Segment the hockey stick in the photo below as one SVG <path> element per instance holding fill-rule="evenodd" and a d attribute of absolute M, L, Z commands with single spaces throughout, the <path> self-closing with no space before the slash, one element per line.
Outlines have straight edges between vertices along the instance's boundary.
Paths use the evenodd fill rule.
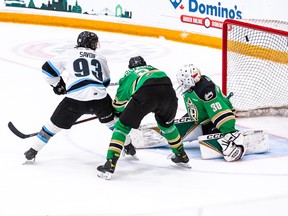
<path fill-rule="evenodd" d="M 11 121 L 8 124 L 8 126 L 12 133 L 13 133 L 20 138 L 24 139 L 32 137 L 37 135 L 39 133 L 37 132 L 29 134 L 25 134 L 21 132 L 15 127 Z M 80 120 L 74 123 L 74 125 L 75 125 L 89 121 L 99 118 L 96 116 L 93 117 L 91 117 L 86 119 Z"/>
<path fill-rule="evenodd" d="M 109 86 L 118 86 L 120 84 L 117 82 L 113 82 L 115 83 L 110 83 Z"/>
<path fill-rule="evenodd" d="M 29 134 L 25 134 L 19 131 L 14 125 L 11 121 L 9 123 L 8 121 L 8 126 L 11 131 L 12 132 L 17 136 L 20 138 L 24 139 L 32 137 L 37 135 L 39 133 L 37 132 Z M 78 121 L 74 123 L 74 125 L 86 122 L 92 120 L 99 118 L 96 116 L 89 118 Z M 117 82 L 113 82 L 115 83 L 111 83 L 108 85 L 113 86 L 117 86 L 120 84 Z"/>

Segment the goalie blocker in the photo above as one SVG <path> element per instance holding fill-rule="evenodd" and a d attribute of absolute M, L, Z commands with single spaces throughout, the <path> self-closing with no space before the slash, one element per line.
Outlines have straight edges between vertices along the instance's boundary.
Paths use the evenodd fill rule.
<path fill-rule="evenodd" d="M 198 125 L 188 117 L 183 117 L 183 118 L 175 120 L 175 124 L 179 131 L 185 145 L 189 145 L 193 141 L 198 140 L 202 159 L 211 159 L 222 158 L 224 157 L 222 147 L 218 141 L 222 138 L 223 140 L 223 134 L 219 133 L 213 134 L 203 135 L 201 125 Z M 130 134 L 132 141 L 133 145 L 137 148 L 153 148 L 158 147 L 169 146 L 165 138 L 161 134 L 160 129 L 154 124 L 148 124 L 141 126 L 138 130 L 132 129 Z M 243 136 L 244 153 L 247 154 L 263 153 L 269 151 L 268 135 L 265 131 L 261 130 L 246 130 L 240 132 Z M 233 161 L 233 157 L 229 159 L 230 158 L 225 157 L 226 161 Z M 240 158 L 243 156 L 241 154 Z"/>

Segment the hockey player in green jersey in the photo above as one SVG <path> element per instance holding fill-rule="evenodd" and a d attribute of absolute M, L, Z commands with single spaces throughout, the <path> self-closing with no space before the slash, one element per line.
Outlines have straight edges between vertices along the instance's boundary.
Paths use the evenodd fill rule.
<path fill-rule="evenodd" d="M 236 130 L 235 126 L 236 120 L 234 113 L 235 111 L 231 103 L 228 98 L 224 96 L 221 90 L 209 77 L 202 75 L 199 69 L 192 64 L 186 64 L 177 71 L 177 80 L 182 93 L 186 109 L 189 116 L 195 123 L 203 125 L 202 126 L 203 135 L 221 132 L 225 136 L 217 141 L 222 146 L 222 152 L 226 161 L 235 161 L 240 159 L 246 152 L 246 147 L 244 144 L 244 139 L 242 134 Z"/>
<path fill-rule="evenodd" d="M 145 60 L 140 56 L 130 58 L 129 62 L 128 69 L 125 73 L 123 78 L 120 79 L 119 84 L 113 105 L 117 112 L 122 113 L 114 126 L 114 129 L 108 150 L 105 164 L 98 167 L 97 169 L 99 172 L 98 176 L 106 179 L 110 179 L 115 170 L 116 163 L 120 156 L 126 137 L 133 128 L 137 129 L 141 123 L 142 119 L 149 113 L 154 113 L 158 126 L 167 140 L 173 153 L 169 158 L 175 163 L 189 167 L 188 163 L 189 159 L 184 149 L 182 140 L 178 130 L 175 126 L 174 121 L 178 106 L 178 100 L 170 79 L 164 72 L 146 64 Z"/>

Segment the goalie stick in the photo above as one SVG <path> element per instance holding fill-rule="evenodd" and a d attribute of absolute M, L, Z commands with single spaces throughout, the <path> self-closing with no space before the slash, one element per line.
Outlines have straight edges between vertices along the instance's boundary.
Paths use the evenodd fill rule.
<path fill-rule="evenodd" d="M 38 133 L 38 132 L 27 134 L 25 134 L 19 131 L 14 125 L 11 121 L 8 124 L 8 126 L 12 133 L 13 133 L 20 138 L 24 139 L 32 137 L 37 135 Z M 96 116 L 93 117 L 91 117 L 86 119 L 80 120 L 74 123 L 74 125 L 75 125 L 89 121 L 99 118 Z"/>

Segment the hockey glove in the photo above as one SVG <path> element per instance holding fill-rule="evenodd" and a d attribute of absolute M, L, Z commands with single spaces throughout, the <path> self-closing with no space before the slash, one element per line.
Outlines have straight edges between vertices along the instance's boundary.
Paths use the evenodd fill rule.
<path fill-rule="evenodd" d="M 224 159 L 229 162 L 236 161 L 240 159 L 245 155 L 247 148 L 246 144 L 244 142 L 244 136 L 239 132 L 235 132 L 233 133 L 229 133 L 227 134 L 222 138 L 216 141 L 221 145 L 222 149 L 222 152 L 224 156 Z"/>
<path fill-rule="evenodd" d="M 54 93 L 58 95 L 61 95 L 66 94 L 66 85 L 61 76 L 60 75 L 60 80 L 56 86 L 54 87 L 53 88 Z"/>

